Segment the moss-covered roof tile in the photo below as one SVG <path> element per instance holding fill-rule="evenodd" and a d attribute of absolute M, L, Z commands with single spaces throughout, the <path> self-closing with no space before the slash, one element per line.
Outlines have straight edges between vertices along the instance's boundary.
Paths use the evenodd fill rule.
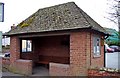
<path fill-rule="evenodd" d="M 12 35 L 26 33 L 43 32 L 47 31 L 64 30 L 75 29 L 82 28 L 86 28 L 91 27 L 96 30 L 101 32 L 105 32 L 103 28 L 90 17 L 81 9 L 73 2 L 67 2 L 69 3 L 59 4 L 61 5 L 56 5 L 54 6 L 41 9 L 40 9 L 32 15 L 23 21 L 19 24 L 18 24 L 16 28 L 7 32 L 7 35 Z"/>

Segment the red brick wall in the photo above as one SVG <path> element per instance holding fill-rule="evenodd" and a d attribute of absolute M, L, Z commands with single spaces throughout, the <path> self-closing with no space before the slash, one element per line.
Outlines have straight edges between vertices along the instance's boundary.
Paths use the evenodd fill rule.
<path fill-rule="evenodd" d="M 51 75 L 64 75 L 64 73 L 67 73 L 67 75 L 80 76 L 84 76 L 88 75 L 87 70 L 90 67 L 94 67 L 98 66 L 99 67 L 103 67 L 104 57 L 103 52 L 105 51 L 103 51 L 104 49 L 102 45 L 101 50 L 101 56 L 97 58 L 94 58 L 93 55 L 93 34 L 95 33 L 85 32 L 87 31 L 83 31 L 79 32 L 74 32 L 70 34 L 70 48 L 67 46 L 62 46 L 61 44 L 61 40 L 67 37 L 63 36 L 60 36 L 46 37 L 35 39 L 33 39 L 33 45 L 34 55 L 33 59 L 36 60 L 38 54 L 40 54 L 48 56 L 66 56 L 70 55 L 70 64 L 68 64 L 69 66 L 67 68 L 65 67 L 62 68 L 58 66 L 56 68 L 56 66 L 51 64 L 50 68 L 49 72 L 50 70 Z M 20 54 L 19 49 L 20 51 L 19 39 L 17 37 L 13 36 L 12 38 L 11 36 L 11 45 L 10 47 L 11 57 L 10 59 L 12 63 L 18 59 L 19 59 Z M 60 72 L 57 71 L 65 68 L 66 70 L 60 73 Z M 99 35 L 101 34 L 96 34 Z M 15 62 L 14 64 L 16 64 Z"/>
<path fill-rule="evenodd" d="M 20 42 L 18 37 L 16 36 L 11 36 L 10 39 L 10 62 L 12 63 L 16 61 L 16 60 L 20 58 Z"/>
<path fill-rule="evenodd" d="M 86 75 L 87 70 L 86 69 L 86 55 L 87 57 L 86 50 L 86 44 L 87 40 L 86 39 L 87 35 L 86 34 L 88 33 L 84 32 L 74 32 L 76 33 L 72 33 L 70 36 L 70 63 L 73 76 L 74 75 L 78 75 L 76 76 L 81 75 Z"/>
<path fill-rule="evenodd" d="M 65 35 L 61 36 L 56 36 L 44 37 L 30 38 L 31 40 L 32 38 L 33 50 L 34 51 L 30 52 L 21 53 L 21 59 L 30 59 L 35 61 L 33 62 L 37 62 L 41 60 L 38 59 L 43 59 L 49 61 L 59 63 L 69 63 L 69 55 L 70 57 L 69 52 L 70 52 L 69 49 L 69 44 L 68 42 L 66 46 L 66 42 L 64 46 L 64 42 L 66 39 L 69 43 L 69 35 Z M 46 59 L 48 58 L 49 60 Z M 45 58 L 42 58 L 43 57 Z"/>
<path fill-rule="evenodd" d="M 32 62 L 30 59 L 29 61 L 25 60 L 20 61 L 20 39 L 16 36 L 11 36 L 10 39 L 10 63 L 9 70 L 13 72 L 27 75 L 32 74 Z"/>
<path fill-rule="evenodd" d="M 78 76 L 84 76 L 88 75 L 88 68 L 91 67 L 97 66 L 98 67 L 103 67 L 104 63 L 103 64 L 104 58 L 103 59 L 104 55 L 103 57 L 104 51 L 103 51 L 104 49 L 102 45 L 101 50 L 101 56 L 98 58 L 93 58 L 93 34 L 95 33 L 90 32 L 92 33 L 88 32 L 73 32 L 75 33 L 71 33 L 70 36 L 70 64 L 68 68 L 64 68 L 68 70 L 64 71 L 64 73 L 67 73 L 67 75 Z M 56 74 L 57 71 L 63 69 L 60 67 L 58 67 L 54 65 L 53 64 L 53 67 L 51 63 L 50 70 L 51 75 L 64 75 L 63 72 L 61 73 L 60 72 Z M 98 35 L 100 35 L 99 33 Z"/>
<path fill-rule="evenodd" d="M 68 37 L 70 36 L 52 36 L 50 37 L 40 37 L 34 40 L 34 50 L 36 51 L 34 51 L 37 55 L 38 57 L 38 55 L 41 56 L 39 55 L 44 56 L 48 56 L 49 57 L 50 56 L 58 58 L 56 57 L 62 57 L 60 58 L 65 57 L 69 57 L 69 52 L 70 54 L 69 49 L 69 44 L 67 45 L 62 44 L 62 40 L 63 41 L 70 38 Z"/>
<path fill-rule="evenodd" d="M 66 36 L 54 36 L 50 37 L 43 37 L 39 38 L 37 42 L 35 47 L 35 51 L 39 52 L 39 55 L 52 56 L 69 56 L 69 43 L 68 46 L 64 45 L 62 45 L 62 41 L 64 38 L 68 38 L 69 40 L 69 35 L 68 37 Z"/>
<path fill-rule="evenodd" d="M 9 71 L 16 73 L 22 74 L 25 75 L 31 75 L 32 73 L 32 60 L 26 60 L 18 59 L 18 61 L 17 59 L 15 63 L 14 61 L 14 63 L 10 65 Z"/>
<path fill-rule="evenodd" d="M 69 76 L 70 74 L 69 70 L 70 68 L 68 64 L 65 64 L 53 63 L 48 64 L 50 65 L 49 73 L 52 77 L 52 75 L 57 76 Z"/>
<path fill-rule="evenodd" d="M 32 60 L 33 58 L 33 54 L 35 53 L 31 52 L 23 52 L 22 54 L 22 51 L 20 55 L 21 57 L 20 56 L 21 59 Z"/>
<path fill-rule="evenodd" d="M 86 51 L 87 33 L 85 32 L 73 32 L 75 33 L 71 33 L 70 36 L 70 64 L 66 67 L 63 66 L 65 66 L 64 63 L 62 67 L 62 64 L 59 65 L 59 66 L 55 64 L 51 64 L 50 69 L 50 75 L 54 75 L 57 76 L 55 75 L 59 76 L 63 76 L 64 74 L 65 73 L 70 76 L 86 76 L 87 74 L 87 70 L 86 66 L 87 68 L 86 64 L 87 66 L 86 61 L 86 55 L 87 57 Z M 64 69 L 62 68 L 66 69 L 66 71 L 60 72 L 57 71 L 62 69 Z"/>
<path fill-rule="evenodd" d="M 94 57 L 93 50 L 93 44 L 92 44 L 91 49 L 91 66 L 94 67 L 103 67 L 104 65 L 104 44 L 103 46 L 100 42 L 101 47 L 99 48 L 101 48 L 101 52 L 100 57 Z M 98 35 L 99 36 L 101 40 L 99 41 L 102 41 L 101 37 L 102 39 L 102 35 L 98 34 L 92 34 L 91 37 L 92 35 L 91 40 L 91 44 L 92 42 L 93 43 L 93 39 L 95 35 Z"/>

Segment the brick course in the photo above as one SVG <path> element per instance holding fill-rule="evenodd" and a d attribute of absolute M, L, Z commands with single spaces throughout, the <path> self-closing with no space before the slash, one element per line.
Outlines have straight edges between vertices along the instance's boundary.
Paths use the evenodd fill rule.
<path fill-rule="evenodd" d="M 70 36 L 70 62 L 72 73 L 72 75 L 78 76 L 81 75 L 86 75 L 87 70 L 86 69 L 86 48 L 85 50 L 86 46 L 86 33 L 84 32 L 74 32 L 76 33 L 72 33 Z"/>
<path fill-rule="evenodd" d="M 53 75 L 56 76 L 66 76 L 70 75 L 69 68 L 70 68 L 69 65 L 63 64 L 53 63 L 48 64 L 50 65 L 49 73 L 52 77 Z"/>
<path fill-rule="evenodd" d="M 10 58 L 10 62 L 13 63 L 18 59 L 20 58 L 20 41 L 18 37 L 17 36 L 14 36 L 10 37 L 10 55 L 11 53 Z"/>
<path fill-rule="evenodd" d="M 94 57 L 94 54 L 93 54 L 93 44 L 92 44 L 92 46 L 91 46 L 91 65 L 92 67 L 103 67 L 104 66 L 104 45 L 103 45 L 100 43 L 101 46 L 100 47 L 101 47 L 101 54 L 100 54 L 100 57 Z M 97 35 L 97 34 L 92 34 L 92 37 L 91 37 L 91 43 L 93 43 L 93 37 L 94 37 L 94 35 Z M 102 37 L 102 35 L 98 35 L 98 36 L 100 36 L 100 38 Z M 102 40 L 102 39 L 101 39 Z"/>
<path fill-rule="evenodd" d="M 86 76 L 88 75 L 87 71 L 88 73 L 88 68 L 91 67 L 103 67 L 104 63 L 104 48 L 105 47 L 101 46 L 101 56 L 97 58 L 94 57 L 93 59 L 93 41 L 94 33 L 90 32 L 73 32 L 75 33 L 71 33 L 70 36 L 70 61 L 69 68 L 68 66 L 66 71 L 62 71 L 64 69 L 60 68 L 63 66 L 61 64 L 61 67 L 57 67 L 57 64 L 56 66 L 52 64 L 51 63 L 50 69 L 51 75 L 56 75 L 63 76 L 65 73 L 70 76 Z M 98 34 L 100 37 L 100 39 L 102 35 L 100 34 Z M 60 72 L 61 69 L 62 72 Z M 59 73 L 58 71 L 59 70 Z"/>
<path fill-rule="evenodd" d="M 15 60 L 17 61 L 10 65 L 9 71 L 10 70 L 12 72 L 21 74 L 26 75 L 31 75 L 32 73 L 32 61 L 30 60 L 26 60 L 18 59 L 20 60 Z"/>
<path fill-rule="evenodd" d="M 12 36 L 10 40 L 10 45 L 11 43 L 10 48 L 10 63 L 9 70 L 15 73 L 18 73 L 26 75 L 32 74 L 32 61 L 28 60 L 30 61 L 24 60 L 20 61 L 20 39 L 16 36 Z"/>

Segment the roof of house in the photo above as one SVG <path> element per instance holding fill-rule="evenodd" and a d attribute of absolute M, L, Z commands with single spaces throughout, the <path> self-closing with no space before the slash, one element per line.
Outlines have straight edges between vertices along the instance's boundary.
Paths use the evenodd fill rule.
<path fill-rule="evenodd" d="M 90 28 L 96 30 L 100 32 L 105 33 L 105 31 L 103 27 L 102 27 L 89 16 L 73 2 L 70 2 L 62 4 L 49 7 L 41 9 L 40 9 L 29 17 L 16 26 L 16 28 L 12 29 L 8 32 L 7 31 L 6 35 L 11 35 L 27 33 L 31 33 L 42 32 L 50 31 L 67 30 L 73 29 Z"/>

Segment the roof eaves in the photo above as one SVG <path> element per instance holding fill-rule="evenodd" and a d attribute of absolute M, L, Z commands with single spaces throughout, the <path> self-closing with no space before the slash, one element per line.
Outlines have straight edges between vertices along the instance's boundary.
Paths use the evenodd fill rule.
<path fill-rule="evenodd" d="M 25 34 L 36 33 L 42 33 L 49 32 L 62 31 L 68 31 L 73 30 L 86 29 L 91 29 L 93 27 L 91 26 L 87 26 L 89 27 L 78 28 L 80 27 L 76 28 L 78 27 L 74 28 L 70 28 L 66 29 L 62 30 L 64 29 L 59 30 L 55 30 L 47 31 L 35 32 L 27 32 L 21 33 L 23 32 L 19 33 L 11 33 L 7 32 L 2 35 L 6 36 L 19 35 Z"/>
<path fill-rule="evenodd" d="M 110 34 L 106 32 L 106 29 L 105 31 L 103 27 L 103 30 L 99 30 L 93 27 L 90 28 L 101 33 L 106 34 L 104 35 L 108 35 Z"/>

